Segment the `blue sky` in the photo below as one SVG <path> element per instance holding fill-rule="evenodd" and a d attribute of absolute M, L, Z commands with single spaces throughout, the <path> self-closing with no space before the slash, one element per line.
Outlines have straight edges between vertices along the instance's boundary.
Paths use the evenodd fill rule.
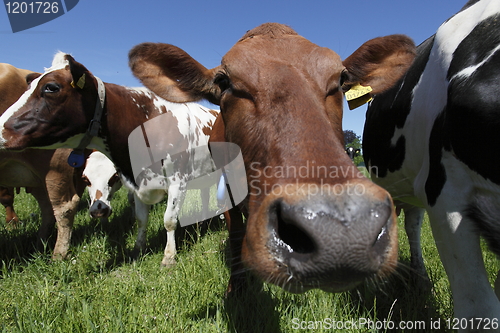
<path fill-rule="evenodd" d="M 139 82 L 133 77 L 128 67 L 127 52 L 135 45 L 142 42 L 165 42 L 181 47 L 208 68 L 218 66 L 221 58 L 246 31 L 264 22 L 276 22 L 288 24 L 300 34 L 317 44 L 334 50 L 344 59 L 365 41 L 375 37 L 397 33 L 407 34 L 418 44 L 434 33 L 441 23 L 458 11 L 467 1 L 433 0 L 407 1 L 399 0 L 318 1 L 312 0 L 261 1 L 179 0 L 121 0 L 117 1 L 101 0 L 80 0 L 76 7 L 64 15 L 44 24 L 22 32 L 12 33 L 5 8 L 0 8 L 0 37 L 1 53 L 0 62 L 10 63 L 17 67 L 38 71 L 50 66 L 54 54 L 59 50 L 70 53 L 103 81 L 130 86 L 140 86 Z M 344 109 L 344 129 L 351 129 L 361 136 L 365 117 L 366 105 L 355 110 Z"/>

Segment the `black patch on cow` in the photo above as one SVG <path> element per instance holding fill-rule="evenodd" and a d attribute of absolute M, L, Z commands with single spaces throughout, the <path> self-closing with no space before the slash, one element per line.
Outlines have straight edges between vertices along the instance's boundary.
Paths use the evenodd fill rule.
<path fill-rule="evenodd" d="M 434 35 L 418 46 L 416 58 L 406 75 L 392 88 L 384 93 L 377 95 L 368 107 L 363 135 L 363 150 L 365 163 L 373 168 L 376 168 L 378 177 L 385 177 L 388 171 L 393 172 L 400 169 L 405 159 L 405 145 L 406 141 L 403 135 L 398 138 L 395 145 L 391 145 L 391 140 L 394 135 L 396 128 L 402 128 L 411 109 L 412 97 L 412 91 L 420 79 L 422 73 L 426 66 L 434 40 Z"/>
<path fill-rule="evenodd" d="M 481 0 L 469 0 L 461 9 L 459 12 L 459 13 L 463 11 L 480 1 Z"/>
<path fill-rule="evenodd" d="M 472 220 L 479 231 L 486 241 L 491 251 L 500 257 L 500 222 L 499 224 L 500 208 L 493 201 L 490 196 L 480 195 L 476 195 L 473 201 L 469 205 L 463 214 Z"/>
<path fill-rule="evenodd" d="M 441 161 L 442 157 L 442 149 L 445 144 L 444 139 L 446 135 L 444 128 L 445 113 L 443 112 L 438 115 L 435 121 L 432 128 L 429 139 L 429 173 L 425 185 L 425 192 L 427 197 L 427 201 L 430 206 L 434 206 L 442 190 L 446 181 L 446 172 L 444 166 Z"/>
<path fill-rule="evenodd" d="M 449 84 L 445 126 L 449 135 L 449 143 L 456 157 L 470 168 L 496 184 L 500 184 L 500 156 L 497 152 L 500 144 L 500 52 L 491 53 L 500 43 L 500 15 L 495 15 L 481 22 L 473 30 L 461 43 L 455 51 L 448 73 Z M 465 68 L 480 64 L 486 61 L 469 76 L 454 76 Z"/>

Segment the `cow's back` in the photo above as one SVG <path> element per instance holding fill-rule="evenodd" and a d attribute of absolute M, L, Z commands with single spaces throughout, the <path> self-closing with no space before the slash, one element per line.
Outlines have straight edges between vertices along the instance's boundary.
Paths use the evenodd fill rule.
<path fill-rule="evenodd" d="M 500 138 L 495 135 L 500 126 L 496 121 L 500 108 L 499 94 L 494 91 L 498 86 L 500 53 L 495 52 L 500 45 L 500 3 L 496 1 L 484 1 L 477 4 L 469 4 L 442 25 L 435 34 L 418 47 L 418 55 L 405 77 L 389 91 L 376 97 L 368 109 L 363 138 L 364 155 L 376 182 L 387 188 L 396 199 L 421 206 L 434 205 L 450 175 L 446 175 L 445 165 L 455 164 L 471 177 L 477 172 L 496 184 L 500 184 L 500 157 L 495 157 L 492 153 L 499 144 Z"/>
<path fill-rule="evenodd" d="M 18 99 L 21 94 L 25 91 L 27 87 L 26 78 L 27 75 L 33 73 L 32 71 L 17 68 L 9 64 L 4 63 L 0 63 L 0 109 L 2 114 L 4 111 Z"/>
<path fill-rule="evenodd" d="M 500 96 L 498 92 L 500 76 L 500 0 L 471 1 L 457 14 L 443 24 L 434 35 L 418 47 L 418 56 L 404 78 L 387 93 L 376 96 L 368 109 L 363 140 L 364 156 L 374 181 L 388 190 L 396 201 L 406 202 L 426 209 L 440 257 L 449 279 L 453 295 L 454 317 L 467 319 L 480 318 L 499 320 L 500 304 L 491 287 L 485 266 L 479 235 L 483 236 L 494 253 L 500 256 L 500 225 L 497 220 L 500 213 L 500 158 L 496 153 L 500 140 Z"/>

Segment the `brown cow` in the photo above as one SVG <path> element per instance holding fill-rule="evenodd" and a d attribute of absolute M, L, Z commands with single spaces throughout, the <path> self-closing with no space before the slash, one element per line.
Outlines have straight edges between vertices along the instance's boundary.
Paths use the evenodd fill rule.
<path fill-rule="evenodd" d="M 233 274 L 239 269 L 239 258 L 257 275 L 290 291 L 301 292 L 314 288 L 337 292 L 352 288 L 366 278 L 386 275 L 393 271 L 397 260 L 396 218 L 389 194 L 359 174 L 345 153 L 341 123 L 343 93 L 358 84 L 371 87 L 373 95 L 390 88 L 411 64 L 415 54 L 414 43 L 405 36 L 395 35 L 369 41 L 343 62 L 333 51 L 315 45 L 284 25 L 269 23 L 260 26 L 246 33 L 223 58 L 221 66 L 208 70 L 182 50 L 172 45 L 147 43 L 136 46 L 130 53 L 130 65 L 135 75 L 148 87 L 164 98 L 176 102 L 206 99 L 221 106 L 222 127 L 218 122 L 213 129 L 224 128 L 224 140 L 238 144 L 241 148 L 247 172 L 249 195 L 244 207 L 248 214 L 246 226 L 232 224 L 230 232 L 234 259 Z"/>
<path fill-rule="evenodd" d="M 0 112 L 2 113 L 20 97 L 27 87 L 26 78 L 27 75 L 33 73 L 32 71 L 16 68 L 10 64 L 0 63 Z M 15 211 L 13 206 L 14 198 L 14 188 L 0 187 L 0 203 L 6 208 L 6 223 L 15 225 L 20 221 Z"/>
<path fill-rule="evenodd" d="M 12 206 L 14 197 L 13 187 L 25 187 L 36 199 L 41 210 L 42 222 L 38 232 L 40 240 L 47 240 L 53 232 L 55 222 L 57 222 L 58 234 L 52 258 L 61 258 L 66 256 L 69 247 L 74 216 L 77 210 L 80 197 L 85 187 L 81 176 L 82 168 L 74 169 L 68 165 L 67 160 L 70 150 L 64 149 L 57 150 L 27 150 L 23 152 L 10 152 L 4 151 L 0 152 L 0 184 L 7 187 L 2 187 L 1 203 L 6 207 L 7 215 L 7 222 L 18 220 Z M 26 76 L 35 73 L 28 70 L 20 69 L 8 64 L 0 64 L 0 115 L 23 94 L 27 87 Z"/>

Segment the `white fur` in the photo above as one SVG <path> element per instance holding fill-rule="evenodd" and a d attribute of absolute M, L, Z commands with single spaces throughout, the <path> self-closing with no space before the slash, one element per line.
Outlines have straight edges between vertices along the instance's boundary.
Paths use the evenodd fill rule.
<path fill-rule="evenodd" d="M 89 210 L 91 217 L 104 211 L 108 211 L 108 217 L 112 210 L 110 202 L 114 194 L 122 185 L 120 180 L 114 183 L 110 186 L 109 181 L 118 173 L 113 163 L 105 155 L 98 151 L 93 151 L 87 159 L 85 168 L 82 175 L 87 178 L 89 184 L 87 188 L 90 198 L 90 205 Z"/>

